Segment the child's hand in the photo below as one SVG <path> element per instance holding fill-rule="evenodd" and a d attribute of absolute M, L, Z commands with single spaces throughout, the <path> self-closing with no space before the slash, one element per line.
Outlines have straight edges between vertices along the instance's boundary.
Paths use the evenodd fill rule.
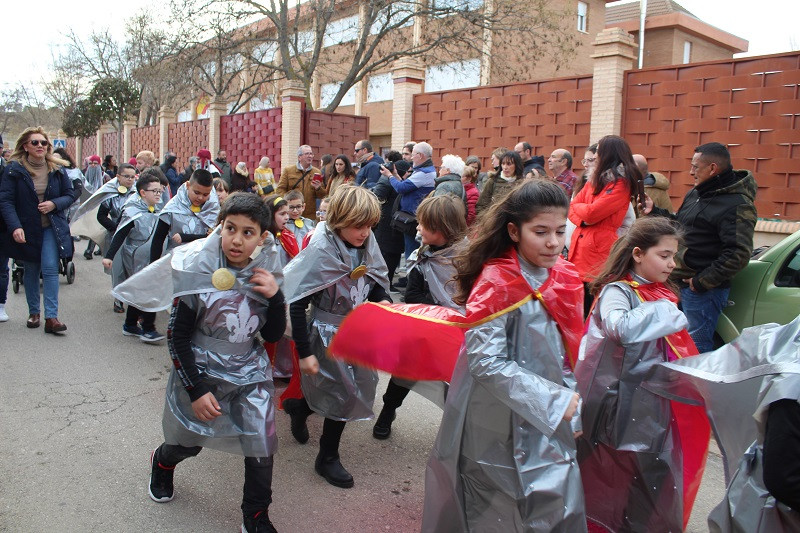
<path fill-rule="evenodd" d="M 645 194 L 644 205 L 641 203 L 637 203 L 637 207 L 639 211 L 642 215 L 648 215 L 652 211 L 654 204 L 653 200 L 649 196 Z"/>
<path fill-rule="evenodd" d="M 278 292 L 279 288 L 277 282 L 272 274 L 264 269 L 256 268 L 253 269 L 254 275 L 250 278 L 250 282 L 254 284 L 253 290 L 269 299 Z"/>
<path fill-rule="evenodd" d="M 573 432 L 573 435 L 574 439 L 578 439 L 579 437 L 583 435 L 583 431 L 575 431 L 577 432 Z"/>
<path fill-rule="evenodd" d="M 222 414 L 219 404 L 212 393 L 208 392 L 196 400 L 192 402 L 192 408 L 196 417 L 202 421 L 210 421 Z"/>
<path fill-rule="evenodd" d="M 319 366 L 318 359 L 313 355 L 307 357 L 299 359 L 299 367 L 302 374 L 311 375 L 316 375 L 319 371 Z"/>
<path fill-rule="evenodd" d="M 177 244 L 181 244 L 183 242 L 179 233 L 177 233 L 171 238 L 173 242 Z"/>
<path fill-rule="evenodd" d="M 580 398 L 579 394 L 575 393 L 572 398 L 568 407 L 562 419 L 568 422 L 571 421 L 577 410 L 579 403 Z"/>
<path fill-rule="evenodd" d="M 112 259 L 104 258 L 102 261 L 103 266 L 107 269 L 109 269 L 112 267 L 112 263 L 113 263 Z"/>

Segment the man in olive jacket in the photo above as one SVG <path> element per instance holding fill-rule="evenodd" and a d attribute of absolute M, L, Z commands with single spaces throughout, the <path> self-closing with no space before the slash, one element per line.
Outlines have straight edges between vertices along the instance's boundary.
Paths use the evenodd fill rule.
<path fill-rule="evenodd" d="M 697 183 L 686 195 L 677 213 L 655 207 L 648 200 L 643 212 L 672 217 L 681 223 L 685 236 L 676 258 L 677 265 L 671 276 L 681 287 L 681 307 L 689 322 L 689 332 L 701 353 L 714 350 L 713 338 L 718 318 L 726 304 L 732 278 L 748 264 L 753 248 L 753 235 L 757 215 L 754 202 L 758 185 L 749 170 L 733 170 L 728 149 L 720 143 L 712 142 L 696 147 L 692 160 L 690 173 Z"/>
<path fill-rule="evenodd" d="M 320 170 L 313 166 L 313 149 L 307 145 L 299 146 L 297 163 L 283 168 L 277 188 L 276 193 L 282 196 L 293 189 L 297 189 L 303 193 L 305 205 L 303 216 L 313 221 L 316 217 L 316 200 L 324 198 L 327 194 L 327 189 L 322 180 L 313 180 L 315 174 L 321 174 Z"/>

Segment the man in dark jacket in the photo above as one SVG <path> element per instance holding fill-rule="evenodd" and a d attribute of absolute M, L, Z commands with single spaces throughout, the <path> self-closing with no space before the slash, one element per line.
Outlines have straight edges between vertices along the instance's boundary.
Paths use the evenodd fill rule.
<path fill-rule="evenodd" d="M 669 211 L 652 206 L 652 202 L 649 198 L 643 212 L 672 217 L 682 224 L 685 235 L 684 242 L 676 257 L 677 265 L 671 276 L 681 287 L 681 307 L 689 322 L 689 332 L 701 353 L 714 350 L 713 338 L 718 318 L 726 304 L 732 278 L 748 264 L 753 248 L 753 236 L 757 214 L 754 204 L 757 188 L 756 180 L 748 170 L 732 170 L 729 152 L 723 144 L 713 142 L 696 147 L 692 160 L 690 173 L 697 183 L 686 195 L 677 213 L 673 215 Z"/>
<path fill-rule="evenodd" d="M 223 150 L 219 150 L 217 157 L 214 161 L 214 163 L 218 168 L 220 172 L 220 177 L 227 182 L 230 187 L 231 184 L 231 172 L 232 172 L 230 164 L 227 161 L 227 153 Z"/>
<path fill-rule="evenodd" d="M 361 168 L 356 176 L 356 184 L 371 190 L 375 187 L 381 175 L 380 166 L 385 163 L 381 157 L 373 152 L 373 148 L 370 142 L 366 140 L 361 140 L 356 143 L 354 150 L 355 159 L 361 164 Z"/>
<path fill-rule="evenodd" d="M 527 176 L 530 171 L 536 170 L 539 175 L 543 177 L 545 176 L 544 164 L 545 162 L 544 157 L 540 155 L 534 156 L 532 152 L 533 150 L 532 145 L 526 142 L 521 142 L 516 144 L 514 149 L 520 156 L 523 163 L 523 176 Z"/>

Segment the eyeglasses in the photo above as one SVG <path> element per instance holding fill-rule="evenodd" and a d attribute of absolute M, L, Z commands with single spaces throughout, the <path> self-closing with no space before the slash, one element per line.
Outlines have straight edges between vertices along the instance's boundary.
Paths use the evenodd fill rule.
<path fill-rule="evenodd" d="M 313 152 L 304 152 L 306 153 L 302 153 L 301 156 L 313 156 Z"/>
<path fill-rule="evenodd" d="M 50 143 L 46 140 L 40 140 L 36 139 L 34 140 L 30 140 L 29 143 L 33 146 L 38 146 L 47 147 Z"/>
<path fill-rule="evenodd" d="M 144 192 L 147 192 L 152 193 L 157 196 L 161 196 L 163 194 L 163 190 L 156 189 L 153 189 L 149 190 L 144 190 Z"/>
<path fill-rule="evenodd" d="M 287 206 L 289 210 L 299 210 L 303 209 L 303 205 L 297 205 L 295 206 L 289 205 Z"/>
<path fill-rule="evenodd" d="M 89 165 L 99 165 L 99 163 L 95 161 L 91 161 L 90 160 Z"/>
<path fill-rule="evenodd" d="M 362 147 L 356 147 L 354 151 L 354 153 L 358 153 L 366 148 Z"/>
<path fill-rule="evenodd" d="M 316 217 L 321 217 L 326 215 L 327 211 L 321 210 L 316 211 Z"/>
<path fill-rule="evenodd" d="M 592 158 L 588 159 L 584 159 L 582 160 L 582 164 L 590 163 L 594 163 L 595 162 L 597 158 Z"/>

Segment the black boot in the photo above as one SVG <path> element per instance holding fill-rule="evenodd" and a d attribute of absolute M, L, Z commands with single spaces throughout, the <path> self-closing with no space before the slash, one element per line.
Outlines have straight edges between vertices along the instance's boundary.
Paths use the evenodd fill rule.
<path fill-rule="evenodd" d="M 309 439 L 309 433 L 306 420 L 312 413 L 304 399 L 288 399 L 283 402 L 284 411 L 291 417 L 291 432 L 293 436 L 298 443 L 305 444 Z"/>
<path fill-rule="evenodd" d="M 321 447 L 315 462 L 315 471 L 320 475 L 325 478 L 327 482 L 337 487 L 344 488 L 350 488 L 354 486 L 354 481 L 352 475 L 342 466 L 338 452 L 327 451 Z"/>
<path fill-rule="evenodd" d="M 379 415 L 373 428 L 373 437 L 380 440 L 388 439 L 391 434 L 391 426 L 396 417 L 396 413 L 395 409 L 388 408 L 384 406 L 384 407 Z"/>

